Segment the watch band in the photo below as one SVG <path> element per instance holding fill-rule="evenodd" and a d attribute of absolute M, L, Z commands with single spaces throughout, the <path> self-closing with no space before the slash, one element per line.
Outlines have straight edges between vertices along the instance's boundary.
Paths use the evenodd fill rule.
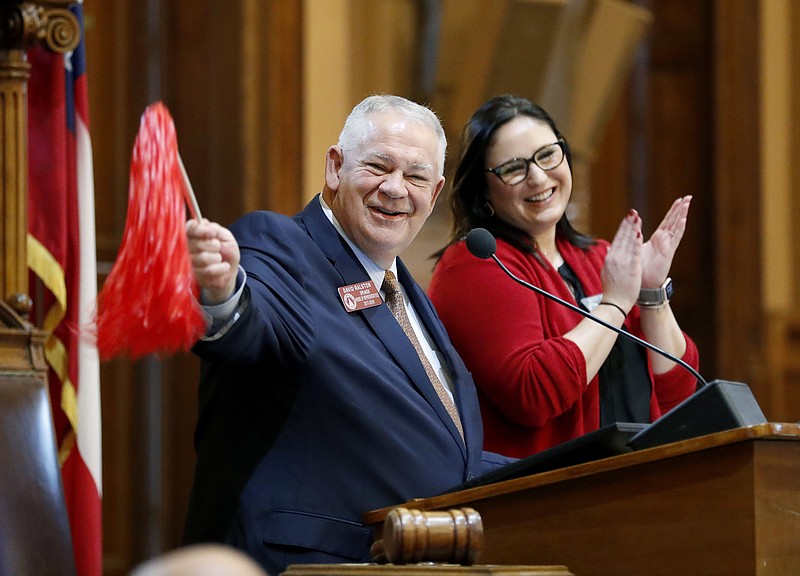
<path fill-rule="evenodd" d="M 670 300 L 673 293 L 673 286 L 671 278 L 667 278 L 665 282 L 658 288 L 645 288 L 641 289 L 638 297 L 637 304 L 642 307 L 651 308 L 658 308 L 666 305 Z"/>

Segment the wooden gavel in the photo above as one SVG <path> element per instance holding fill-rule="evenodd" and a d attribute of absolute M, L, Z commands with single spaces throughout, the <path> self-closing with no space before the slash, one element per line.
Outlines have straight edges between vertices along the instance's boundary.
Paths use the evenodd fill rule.
<path fill-rule="evenodd" d="M 478 512 L 471 508 L 463 508 L 444 511 L 423 511 L 399 507 L 390 511 L 384 521 L 382 539 L 375 542 L 372 547 L 372 559 L 379 563 L 408 564 L 424 562 L 437 562 L 472 566 L 483 546 L 483 527 L 481 518 Z"/>

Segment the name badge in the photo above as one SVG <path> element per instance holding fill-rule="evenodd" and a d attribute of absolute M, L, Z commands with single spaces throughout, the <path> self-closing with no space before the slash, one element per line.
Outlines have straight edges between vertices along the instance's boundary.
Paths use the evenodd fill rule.
<path fill-rule="evenodd" d="M 601 293 L 583 298 L 581 302 L 587 311 L 591 312 L 598 306 L 602 299 L 604 293 Z"/>
<path fill-rule="evenodd" d="M 347 312 L 353 312 L 377 306 L 383 303 L 381 296 L 373 281 L 369 281 L 343 286 L 338 288 L 338 292 L 343 305 Z"/>

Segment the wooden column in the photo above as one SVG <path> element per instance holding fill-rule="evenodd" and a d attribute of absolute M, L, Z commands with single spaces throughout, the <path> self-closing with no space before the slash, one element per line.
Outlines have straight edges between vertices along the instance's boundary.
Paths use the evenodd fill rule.
<path fill-rule="evenodd" d="M 75 0 L 41 0 L 33 2 L 6 0 L 0 8 L 0 220 L 2 227 L 0 238 L 0 296 L 20 313 L 24 313 L 29 300 L 26 241 L 28 228 L 27 209 L 28 179 L 27 102 L 27 82 L 30 76 L 30 65 L 27 60 L 27 50 L 39 44 L 57 53 L 64 53 L 75 48 L 80 40 L 80 30 L 77 20 L 68 8 Z"/>

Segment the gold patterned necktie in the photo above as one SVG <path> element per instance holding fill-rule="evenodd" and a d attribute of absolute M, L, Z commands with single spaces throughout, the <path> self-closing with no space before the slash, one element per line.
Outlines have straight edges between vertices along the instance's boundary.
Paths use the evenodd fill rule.
<path fill-rule="evenodd" d="M 462 425 L 458 412 L 453 400 L 434 370 L 422 348 L 408 317 L 403 300 L 403 296 L 398 282 L 393 273 L 387 269 L 382 288 L 386 295 L 386 303 L 414 347 L 425 370 L 436 392 L 459 431 L 463 441 L 464 435 Z"/>

